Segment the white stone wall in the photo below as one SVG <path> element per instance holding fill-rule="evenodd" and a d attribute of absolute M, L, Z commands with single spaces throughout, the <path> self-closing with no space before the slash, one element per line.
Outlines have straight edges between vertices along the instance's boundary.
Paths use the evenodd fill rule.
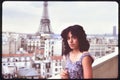
<path fill-rule="evenodd" d="M 117 78 L 118 76 L 118 52 L 114 52 L 114 53 L 109 54 L 101 58 L 95 60 L 95 61 L 92 66 L 93 68 L 93 78 L 101 78 L 99 79 L 104 78 Z"/>
<path fill-rule="evenodd" d="M 59 61 L 53 60 L 51 64 L 52 64 L 52 69 L 51 67 L 52 70 L 52 74 L 51 72 L 52 76 L 56 76 L 55 75 L 60 73 L 62 66 L 60 65 L 61 61 Z M 57 72 L 56 70 L 57 68 Z"/>
<path fill-rule="evenodd" d="M 62 40 L 60 39 L 49 39 L 45 40 L 45 47 L 44 56 L 50 56 L 53 54 L 54 55 L 59 55 L 60 56 L 62 52 Z M 52 53 L 52 51 L 53 51 L 53 52 Z M 50 55 L 49 54 L 50 52 Z"/>

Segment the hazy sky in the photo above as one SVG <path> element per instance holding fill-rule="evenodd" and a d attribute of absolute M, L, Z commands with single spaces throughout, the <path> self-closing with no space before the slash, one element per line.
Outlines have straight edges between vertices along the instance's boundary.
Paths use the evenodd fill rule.
<path fill-rule="evenodd" d="M 112 33 L 113 29 L 113 25 L 117 27 L 117 34 L 118 32 L 118 3 L 114 1 L 110 1 L 104 2 L 106 1 L 101 2 L 97 1 L 89 1 L 91 2 L 85 1 L 48 1 L 48 10 L 49 18 L 51 22 L 50 24 L 52 29 L 54 33 L 60 34 L 63 29 L 71 25 L 78 24 L 83 26 L 87 34 L 99 34 Z M 4 1 L 2 4 L 2 31 L 10 31 L 24 33 L 33 33 L 37 32 L 40 25 L 40 21 L 42 17 L 43 11 L 43 1 Z"/>

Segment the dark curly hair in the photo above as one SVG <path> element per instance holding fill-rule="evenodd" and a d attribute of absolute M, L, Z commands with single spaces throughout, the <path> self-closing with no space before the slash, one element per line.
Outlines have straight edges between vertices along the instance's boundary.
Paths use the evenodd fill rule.
<path fill-rule="evenodd" d="M 78 25 L 72 25 L 74 26 L 70 26 L 62 31 L 61 35 L 63 39 L 62 43 L 63 41 L 63 46 L 62 55 L 66 55 L 67 54 L 72 50 L 69 46 L 67 40 L 68 33 L 71 32 L 72 35 L 77 37 L 77 40 L 78 38 L 80 48 L 78 49 L 82 52 L 84 51 L 88 51 L 88 50 L 90 46 L 90 45 L 86 37 L 87 37 L 87 36 L 82 26 Z"/>

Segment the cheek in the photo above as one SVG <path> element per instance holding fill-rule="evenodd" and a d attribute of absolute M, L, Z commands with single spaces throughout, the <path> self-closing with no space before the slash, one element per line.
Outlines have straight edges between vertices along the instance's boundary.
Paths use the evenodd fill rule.
<path fill-rule="evenodd" d="M 76 45 L 80 46 L 79 45 L 79 44 L 78 40 L 75 41 Z"/>
<path fill-rule="evenodd" d="M 74 43 L 78 44 L 79 43 L 77 39 L 76 40 L 75 38 Z"/>
<path fill-rule="evenodd" d="M 68 40 L 68 42 L 67 40 L 68 45 L 72 43 Z"/>
<path fill-rule="evenodd" d="M 67 43 L 69 43 L 69 40 L 67 40 Z"/>

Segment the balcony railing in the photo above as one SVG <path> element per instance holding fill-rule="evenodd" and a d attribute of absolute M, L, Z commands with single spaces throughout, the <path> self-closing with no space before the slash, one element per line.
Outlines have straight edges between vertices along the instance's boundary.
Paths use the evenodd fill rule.
<path fill-rule="evenodd" d="M 92 66 L 93 68 L 93 78 L 117 78 L 118 76 L 118 49 L 116 46 L 115 51 L 115 52 L 102 57 L 95 60 Z"/>

